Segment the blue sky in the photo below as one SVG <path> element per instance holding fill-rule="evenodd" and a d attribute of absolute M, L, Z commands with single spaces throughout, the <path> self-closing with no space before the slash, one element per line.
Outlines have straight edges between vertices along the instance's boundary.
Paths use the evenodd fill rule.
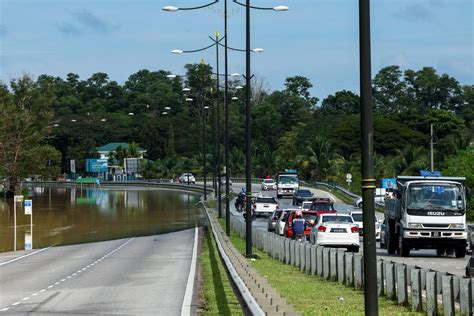
<path fill-rule="evenodd" d="M 184 72 L 183 65 L 204 60 L 215 65 L 215 49 L 195 54 L 173 55 L 169 51 L 176 48 L 188 50 L 206 46 L 211 43 L 208 37 L 216 31 L 223 33 L 223 0 L 215 6 L 200 10 L 169 13 L 160 10 L 164 5 L 189 6 L 204 4 L 205 0 L 0 0 L 0 80 L 6 82 L 25 73 L 35 77 L 44 73 L 65 78 L 68 72 L 78 73 L 82 79 L 86 79 L 96 72 L 106 72 L 112 80 L 123 83 L 130 74 L 144 68 L 152 70 L 164 69 L 179 74 Z M 264 81 L 270 90 L 283 88 L 285 77 L 299 75 L 307 76 L 313 84 L 312 94 L 322 99 L 335 91 L 346 89 L 359 93 L 358 36 L 358 0 L 252 0 L 252 5 L 269 6 L 285 4 L 291 8 L 288 12 L 251 11 L 252 46 L 265 48 L 265 53 L 253 54 L 252 69 L 256 76 Z M 463 84 L 474 84 L 474 0 L 371 0 L 372 46 L 372 75 L 384 66 L 396 64 L 405 69 L 419 69 L 424 66 L 433 66 L 441 73 L 448 73 Z M 245 9 L 229 1 L 230 16 L 228 20 L 229 46 L 245 48 Z M 243 73 L 245 69 L 245 53 L 231 52 L 229 56 L 229 71 Z"/>

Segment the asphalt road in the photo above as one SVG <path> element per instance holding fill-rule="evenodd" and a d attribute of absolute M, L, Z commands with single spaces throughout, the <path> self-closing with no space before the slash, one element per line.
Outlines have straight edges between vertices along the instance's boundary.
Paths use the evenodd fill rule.
<path fill-rule="evenodd" d="M 140 315 L 180 315 L 188 282 L 195 238 L 195 228 L 161 235 L 48 248 L 39 252 L 12 252 L 0 254 L 0 314 L 111 314 Z M 29 253 L 34 253 L 26 257 L 21 256 Z"/>
<path fill-rule="evenodd" d="M 377 242 L 377 256 L 384 260 L 407 264 L 408 265 L 415 265 L 424 268 L 429 268 L 437 271 L 446 272 L 457 275 L 464 275 L 466 265 L 470 257 L 467 254 L 465 258 L 456 258 L 453 256 L 447 256 L 437 257 L 435 250 L 424 249 L 426 250 L 411 251 L 410 257 L 401 257 L 397 255 L 389 255 L 385 249 L 380 249 Z M 361 210 L 350 205 L 345 204 L 330 193 L 318 189 L 308 188 L 313 192 L 315 197 L 328 197 L 333 200 L 335 209 L 340 213 L 347 214 L 354 210 Z M 258 218 L 253 222 L 253 226 L 257 229 L 266 230 L 268 218 Z M 278 199 L 281 209 L 294 208 L 291 197 L 290 198 Z M 233 183 L 233 191 L 238 193 L 244 185 L 240 183 Z M 276 198 L 276 190 L 262 191 L 265 196 L 272 196 Z M 260 191 L 261 186 L 253 183 L 253 192 Z M 230 202 L 233 214 L 240 215 L 234 208 L 234 202 Z M 383 219 L 384 215 L 381 213 L 376 213 L 377 219 Z M 361 237 L 361 250 L 363 242 Z"/>

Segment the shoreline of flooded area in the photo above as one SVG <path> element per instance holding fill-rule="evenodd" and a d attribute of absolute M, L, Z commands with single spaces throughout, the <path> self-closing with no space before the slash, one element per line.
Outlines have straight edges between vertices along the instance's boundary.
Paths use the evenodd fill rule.
<path fill-rule="evenodd" d="M 33 243 L 33 248 L 42 248 L 54 245 L 69 245 L 137 236 L 143 236 L 161 234 L 190 228 L 201 225 L 203 217 L 200 211 L 199 200 L 200 194 L 167 189 L 130 187 L 92 188 L 62 187 L 30 187 L 28 199 L 32 199 L 33 209 L 33 231 L 30 227 L 30 215 L 25 215 L 23 203 L 17 203 L 17 239 L 16 246 L 17 250 L 23 250 L 31 239 Z M 0 252 L 12 251 L 14 247 L 14 224 L 13 199 L 9 200 L 0 200 Z"/>

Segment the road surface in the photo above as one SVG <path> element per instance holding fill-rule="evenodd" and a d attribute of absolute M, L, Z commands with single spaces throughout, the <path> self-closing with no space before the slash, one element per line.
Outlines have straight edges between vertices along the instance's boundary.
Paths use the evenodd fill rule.
<path fill-rule="evenodd" d="M 194 245 L 197 240 L 197 228 L 160 235 L 48 248 L 41 251 L 0 253 L 0 314 L 95 314 L 154 315 L 181 315 L 186 291 L 188 287 L 187 302 L 184 302 L 185 309 L 192 305 L 191 301 L 194 277 L 188 282 L 192 261 L 195 269 L 195 252 Z M 26 253 L 31 255 L 23 257 Z"/>

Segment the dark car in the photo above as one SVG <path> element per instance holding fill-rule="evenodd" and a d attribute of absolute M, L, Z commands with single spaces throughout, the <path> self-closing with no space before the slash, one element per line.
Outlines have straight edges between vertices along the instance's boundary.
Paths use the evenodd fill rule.
<path fill-rule="evenodd" d="M 293 195 L 293 205 L 301 205 L 303 201 L 308 201 L 312 199 L 314 194 L 309 190 L 307 189 L 298 189 L 297 191 L 296 189 Z"/>
<path fill-rule="evenodd" d="M 319 213 L 335 213 L 336 211 L 334 208 L 332 201 L 328 198 L 314 198 L 316 199 L 312 199 L 312 204 L 310 208 L 311 211 L 317 211 L 319 217 Z"/>

